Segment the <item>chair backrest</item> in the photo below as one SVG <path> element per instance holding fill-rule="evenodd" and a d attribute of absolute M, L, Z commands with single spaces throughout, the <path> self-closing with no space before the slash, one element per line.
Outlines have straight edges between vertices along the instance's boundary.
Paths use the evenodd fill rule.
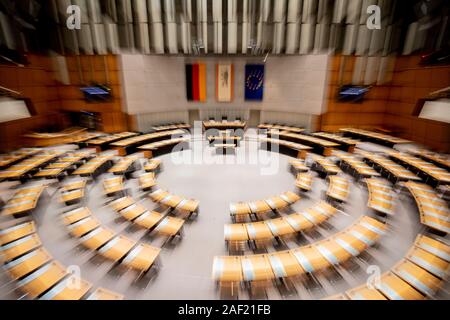
<path fill-rule="evenodd" d="M 213 117 L 209 117 L 210 122 L 211 121 L 214 121 L 216 119 Z"/>
<path fill-rule="evenodd" d="M 222 120 L 225 121 L 228 119 L 227 116 L 222 116 Z"/>

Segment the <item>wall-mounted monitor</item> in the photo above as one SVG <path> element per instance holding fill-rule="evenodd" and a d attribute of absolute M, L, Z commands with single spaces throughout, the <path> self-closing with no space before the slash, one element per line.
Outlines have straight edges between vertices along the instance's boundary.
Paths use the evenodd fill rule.
<path fill-rule="evenodd" d="M 84 87 L 80 88 L 84 95 L 86 100 L 89 102 L 100 102 L 109 101 L 112 97 L 110 88 L 103 86 L 91 86 L 89 87 Z"/>
<path fill-rule="evenodd" d="M 364 100 L 365 94 L 369 91 L 369 87 L 357 86 L 347 85 L 349 86 L 342 86 L 339 91 L 338 96 L 338 100 L 344 102 L 360 102 Z"/>

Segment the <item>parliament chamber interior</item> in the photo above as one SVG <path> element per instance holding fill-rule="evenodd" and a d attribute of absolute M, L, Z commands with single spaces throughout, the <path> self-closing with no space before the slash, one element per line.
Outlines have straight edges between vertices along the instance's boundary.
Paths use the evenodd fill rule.
<path fill-rule="evenodd" d="M 450 228 L 450 7 L 448 1 L 346 0 L 1 0 L 0 11 L 0 300 L 449 300 Z"/>

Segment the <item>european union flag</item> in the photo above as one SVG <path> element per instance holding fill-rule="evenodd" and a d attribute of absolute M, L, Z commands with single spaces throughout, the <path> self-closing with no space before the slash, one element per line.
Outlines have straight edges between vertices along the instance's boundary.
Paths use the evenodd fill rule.
<path fill-rule="evenodd" d="M 248 64 L 245 68 L 245 100 L 256 101 L 263 101 L 264 83 L 265 65 L 259 64 Z"/>

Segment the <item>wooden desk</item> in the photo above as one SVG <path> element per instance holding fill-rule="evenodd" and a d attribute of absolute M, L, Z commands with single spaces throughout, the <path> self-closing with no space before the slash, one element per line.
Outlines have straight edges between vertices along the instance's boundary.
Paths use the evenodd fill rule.
<path fill-rule="evenodd" d="M 385 296 L 381 294 L 378 290 L 368 288 L 367 285 L 362 285 L 362 286 L 346 291 L 346 295 L 352 300 L 387 300 Z"/>
<path fill-rule="evenodd" d="M 164 131 L 178 129 L 190 129 L 191 127 L 190 125 L 183 123 L 179 123 L 181 124 L 176 124 L 166 125 L 156 126 L 152 128 L 155 131 Z"/>
<path fill-rule="evenodd" d="M 161 249 L 145 244 L 139 244 L 129 252 L 125 258 L 123 259 L 122 264 L 130 268 L 138 270 L 142 272 L 147 272 L 151 267 L 154 263 L 159 255 Z"/>
<path fill-rule="evenodd" d="M 99 288 L 89 296 L 86 300 L 123 300 L 124 298 L 124 296 L 109 290 L 101 288 Z"/>
<path fill-rule="evenodd" d="M 312 150 L 312 147 L 306 146 L 302 144 L 297 143 L 284 140 L 277 139 L 271 138 L 260 138 L 258 139 L 261 143 L 261 144 L 267 148 L 270 144 L 270 151 L 275 151 L 279 152 L 280 150 L 279 149 L 273 150 L 272 149 L 272 145 L 276 145 L 290 149 L 296 151 L 294 152 L 298 152 L 297 157 L 301 159 L 305 159 L 307 155 L 307 151 Z"/>
<path fill-rule="evenodd" d="M 296 160 L 290 160 L 289 163 L 293 168 L 296 172 L 305 172 L 309 171 L 309 168 L 304 164 L 304 160 L 298 159 L 294 159 Z"/>
<path fill-rule="evenodd" d="M 154 172 L 158 170 L 160 168 L 162 161 L 158 159 L 150 159 L 144 166 L 144 170 L 147 172 Z"/>
<path fill-rule="evenodd" d="M 312 246 L 306 246 L 308 247 L 303 247 L 292 250 L 291 251 L 298 261 L 302 267 L 302 269 L 309 273 L 320 271 L 325 269 L 331 266 L 327 259 L 325 259 L 317 249 L 316 247 Z"/>
<path fill-rule="evenodd" d="M 86 218 L 91 217 L 91 212 L 88 208 L 84 207 L 85 208 L 79 208 L 66 213 L 62 216 L 65 225 L 70 225 Z"/>
<path fill-rule="evenodd" d="M 366 140 L 378 142 L 384 144 L 386 144 L 392 147 L 393 146 L 397 144 L 407 144 L 411 143 L 411 141 L 395 137 L 388 135 L 370 131 L 360 129 L 350 128 L 342 128 L 344 129 L 340 129 L 340 131 L 347 135 L 354 136 L 365 139 Z"/>
<path fill-rule="evenodd" d="M 281 197 L 282 199 L 290 204 L 293 204 L 300 200 L 301 198 L 299 195 L 293 192 L 289 191 L 286 192 L 280 195 L 280 199 Z"/>
<path fill-rule="evenodd" d="M 81 200 L 85 195 L 84 189 L 77 189 L 79 190 L 75 190 L 66 192 L 62 192 L 61 198 L 61 202 L 68 204 L 72 203 L 72 202 Z"/>
<path fill-rule="evenodd" d="M 322 157 L 323 156 L 313 155 L 312 158 L 315 163 L 319 168 L 319 170 L 326 174 L 327 175 L 333 175 L 338 174 L 342 172 L 337 165 L 333 163 L 330 159 Z"/>
<path fill-rule="evenodd" d="M 87 180 L 85 179 L 80 179 L 76 180 L 73 180 L 68 183 L 64 184 L 61 188 L 63 192 L 67 191 L 71 191 L 79 189 L 83 189 L 85 188 L 87 184 Z"/>
<path fill-rule="evenodd" d="M 248 203 L 249 208 L 250 208 L 252 213 L 256 215 L 262 214 L 273 210 L 271 208 L 265 201 L 261 200 L 257 200 L 259 201 L 256 201 Z"/>
<path fill-rule="evenodd" d="M 233 282 L 239 281 L 241 271 L 243 281 L 252 281 L 267 280 L 282 277 L 299 275 L 321 271 L 334 265 L 341 264 L 360 254 L 377 240 L 384 232 L 386 225 L 372 218 L 365 216 L 343 231 L 332 237 L 307 246 L 268 255 L 258 255 L 219 257 L 214 258 L 213 275 L 214 279 L 224 282 L 228 281 Z M 274 220 L 269 220 L 262 222 L 229 226 L 225 227 L 225 238 L 239 241 L 245 239 L 245 228 L 249 239 L 269 239 L 282 228 L 269 228 L 267 222 Z M 241 269 L 237 265 L 239 260 L 241 264 Z M 231 272 L 225 276 L 226 271 Z"/>
<path fill-rule="evenodd" d="M 157 226 L 154 231 L 161 235 L 169 236 L 173 237 L 180 233 L 180 231 L 183 226 L 185 222 L 183 219 L 176 218 L 172 217 L 165 217 Z"/>
<path fill-rule="evenodd" d="M 135 155 L 131 155 L 120 159 L 120 161 L 113 166 L 108 172 L 110 173 L 117 174 L 124 174 L 128 172 L 133 164 L 140 159 L 144 155 L 136 154 Z"/>
<path fill-rule="evenodd" d="M 8 243 L 12 242 L 36 232 L 36 228 L 35 224 L 33 221 L 29 222 L 28 222 L 10 227 L 5 229 L 0 230 L 0 246 L 2 246 Z"/>
<path fill-rule="evenodd" d="M 326 140 L 337 143 L 341 145 L 341 148 L 344 148 L 344 151 L 351 153 L 353 152 L 356 146 L 359 142 L 358 140 L 352 139 L 338 135 L 329 133 L 321 132 L 317 132 L 319 133 L 313 133 L 313 136 Z"/>
<path fill-rule="evenodd" d="M 450 171 L 450 158 L 446 155 L 436 153 L 425 150 L 411 150 L 408 152 L 410 152 L 415 155 L 442 168 L 448 170 L 446 171 Z"/>
<path fill-rule="evenodd" d="M 81 244 L 85 247 L 93 251 L 97 250 L 115 237 L 116 233 L 113 231 L 109 229 L 102 227 L 100 227 L 87 234 L 79 239 Z"/>
<path fill-rule="evenodd" d="M 150 189 L 155 186 L 156 186 L 155 174 L 153 173 L 146 173 L 148 174 L 144 174 L 139 177 L 139 182 L 141 189 L 146 190 Z"/>
<path fill-rule="evenodd" d="M 279 218 L 268 220 L 265 221 L 265 223 L 269 228 L 272 233 L 274 237 L 279 237 L 287 235 L 291 235 L 295 233 L 296 232 L 288 222 L 284 218 Z"/>
<path fill-rule="evenodd" d="M 406 166 L 411 170 L 418 172 L 435 181 L 437 185 L 442 184 L 450 184 L 450 172 L 447 171 L 421 159 L 405 153 L 401 153 L 396 151 L 392 151 L 387 153 L 394 161 L 402 163 Z"/>
<path fill-rule="evenodd" d="M 420 248 L 428 252 L 433 254 L 438 257 L 448 262 L 450 262 L 450 247 L 449 245 L 437 240 L 427 236 L 422 235 L 418 235 L 415 242 L 415 246 Z"/>
<path fill-rule="evenodd" d="M 43 248 L 39 248 L 19 258 L 4 265 L 4 267 L 8 273 L 12 278 L 16 280 L 20 279 L 36 270 L 52 260 L 51 255 Z"/>
<path fill-rule="evenodd" d="M 0 247 L 0 255 L 3 261 L 9 261 L 14 259 L 28 252 L 37 248 L 42 245 L 42 244 L 38 235 L 34 233 L 30 235 L 10 243 Z"/>
<path fill-rule="evenodd" d="M 347 261 L 354 256 L 344 248 L 337 243 L 334 238 L 323 240 L 316 244 L 316 247 L 325 259 L 332 265 L 337 265 Z"/>
<path fill-rule="evenodd" d="M 406 256 L 406 260 L 407 259 L 412 262 L 436 276 L 442 279 L 446 279 L 448 274 L 449 262 L 444 260 L 433 254 L 418 247 L 413 246 L 410 250 Z"/>
<path fill-rule="evenodd" d="M 162 148 L 173 145 L 187 143 L 191 140 L 188 138 L 174 138 L 176 139 L 172 139 L 161 141 L 156 142 L 148 144 L 138 147 L 138 149 L 144 150 L 155 151 L 161 148 Z"/>
<path fill-rule="evenodd" d="M 130 221 L 132 221 L 140 216 L 147 211 L 146 208 L 138 204 L 132 204 L 132 205 L 120 211 L 121 216 L 127 220 Z"/>
<path fill-rule="evenodd" d="M 380 212 L 384 214 L 393 214 L 394 204 L 395 201 L 393 189 L 383 180 L 377 179 L 366 179 L 365 182 L 366 182 L 369 194 L 369 197 L 367 206 L 372 209 L 376 211 Z"/>
<path fill-rule="evenodd" d="M 106 258 L 115 262 L 119 261 L 126 255 L 130 252 L 132 248 L 136 245 L 135 241 L 120 235 L 110 241 L 98 250 L 99 254 Z"/>
<path fill-rule="evenodd" d="M 359 178 L 362 177 L 373 177 L 371 176 L 377 177 L 381 175 L 372 168 L 365 163 L 354 156 L 343 152 L 334 152 L 333 155 L 337 156 L 343 165 L 345 165 L 346 169 L 350 169 L 354 171 L 353 173 Z"/>
<path fill-rule="evenodd" d="M 168 192 L 161 189 L 157 189 L 159 190 L 156 190 L 149 195 L 150 199 L 155 202 L 158 203 L 171 194 L 168 193 Z"/>
<path fill-rule="evenodd" d="M 273 129 L 268 131 L 268 137 L 285 140 L 293 142 L 299 142 L 315 149 L 323 155 L 326 156 L 330 156 L 333 149 L 341 146 L 337 143 L 322 139 L 317 138 L 315 137 L 302 134 L 290 133 L 292 132 L 273 130 Z"/>
<path fill-rule="evenodd" d="M 273 238 L 273 236 L 271 230 L 268 225 L 264 222 L 257 222 L 253 223 L 250 223 L 246 224 L 246 227 L 248 235 L 249 240 L 259 241 L 262 240 L 269 240 Z"/>
<path fill-rule="evenodd" d="M 160 203 L 164 205 L 174 209 L 175 208 L 183 201 L 183 198 L 180 197 L 175 195 L 168 195 L 168 196 L 161 200 Z"/>
<path fill-rule="evenodd" d="M 42 296 L 41 296 L 39 300 L 68 300 L 70 301 L 79 300 L 88 293 L 88 291 L 92 288 L 92 284 L 84 280 L 77 277 L 71 276 L 60 282 L 49 291 Z M 76 282 L 77 286 L 74 285 Z"/>
<path fill-rule="evenodd" d="M 264 281 L 271 280 L 275 278 L 275 276 L 272 270 L 271 265 L 267 256 L 265 255 L 254 255 L 252 256 L 243 256 L 241 259 L 243 278 L 244 281 Z"/>
<path fill-rule="evenodd" d="M 220 121 L 209 120 L 211 121 L 203 121 L 203 126 L 205 130 L 212 129 L 222 129 L 220 130 L 229 129 L 242 129 L 244 130 L 246 126 L 246 122 L 238 121 L 224 121 L 218 122 Z"/>
<path fill-rule="evenodd" d="M 329 176 L 328 178 L 329 182 L 329 186 L 326 194 L 329 197 L 343 202 L 347 201 L 349 194 L 349 182 L 346 178 L 335 176 Z"/>
<path fill-rule="evenodd" d="M 121 176 L 119 177 L 118 177 L 106 179 L 103 182 L 103 187 L 106 195 L 111 195 L 124 190 L 123 177 Z"/>
<path fill-rule="evenodd" d="M 225 241 L 239 242 L 240 241 L 247 241 L 249 240 L 249 236 L 247 232 L 247 229 L 246 224 L 228 224 L 224 225 L 224 235 Z"/>
<path fill-rule="evenodd" d="M 280 210 L 290 205 L 291 204 L 279 196 L 275 196 L 265 200 L 266 203 L 270 206 L 272 210 Z"/>
<path fill-rule="evenodd" d="M 75 223 L 68 226 L 70 232 L 74 237 L 79 238 L 88 233 L 92 231 L 100 226 L 100 222 L 95 218 L 91 217 L 87 217 L 87 218 L 81 220 Z"/>
<path fill-rule="evenodd" d="M 161 213 L 154 211 L 147 211 L 133 221 L 135 222 L 134 223 L 139 226 L 146 229 L 151 229 L 159 223 L 164 217 Z"/>
<path fill-rule="evenodd" d="M 109 135 L 90 140 L 87 141 L 87 145 L 90 146 L 96 147 L 97 151 L 100 151 L 105 147 L 111 143 L 128 138 L 129 138 L 140 135 L 138 133 L 130 132 L 124 132 L 119 134 Z"/>
<path fill-rule="evenodd" d="M 387 172 L 387 177 L 389 180 L 393 180 L 393 182 L 401 181 L 416 180 L 420 180 L 420 178 L 402 166 L 385 157 L 381 155 L 376 154 L 360 150 L 356 152 L 361 155 L 370 163 L 378 167 Z"/>
<path fill-rule="evenodd" d="M 391 300 L 421 300 L 425 297 L 412 287 L 406 282 L 390 271 L 381 277 L 379 285 L 375 285 L 378 290 Z"/>
<path fill-rule="evenodd" d="M 301 173 L 297 175 L 297 178 L 295 184 L 296 186 L 304 191 L 309 191 L 311 190 L 313 178 L 311 174 L 309 173 Z"/>
<path fill-rule="evenodd" d="M 36 298 L 62 280 L 67 274 L 66 268 L 65 268 L 58 262 L 54 261 L 42 267 L 18 282 L 18 285 L 21 291 L 25 292 L 31 298 Z"/>
<path fill-rule="evenodd" d="M 241 261 L 241 257 L 231 256 L 225 256 L 221 257 L 215 256 L 213 262 L 213 267 L 212 276 L 215 281 L 224 282 L 240 282 L 243 278 Z"/>
<path fill-rule="evenodd" d="M 27 145 L 30 145 L 36 147 L 45 147 L 62 144 L 71 143 L 75 139 L 81 134 L 88 130 L 85 128 L 72 128 L 56 133 L 34 133 L 26 134 L 23 136 Z"/>
<path fill-rule="evenodd" d="M 446 233 L 450 233 L 450 211 L 446 202 L 438 196 L 434 190 L 427 185 L 410 181 L 403 184 L 410 191 L 414 198 L 420 214 L 421 223 L 433 229 Z"/>
<path fill-rule="evenodd" d="M 134 204 L 135 203 L 134 199 L 128 196 L 127 197 L 123 197 L 115 200 L 109 203 L 109 204 L 114 210 L 118 212 Z"/>
<path fill-rule="evenodd" d="M 402 260 L 391 270 L 392 272 L 420 292 L 425 295 L 431 297 L 438 291 L 443 281 L 420 267 L 413 263 L 407 260 Z"/>
<path fill-rule="evenodd" d="M 250 215 L 251 214 L 251 210 L 248 204 L 246 203 L 234 203 L 230 204 L 230 214 L 235 220 L 240 221 L 243 219 L 244 219 Z"/>
<path fill-rule="evenodd" d="M 91 176 L 102 166 L 112 159 L 115 156 L 111 154 L 109 155 L 99 156 L 93 159 L 92 159 L 73 172 L 72 175 Z"/>
<path fill-rule="evenodd" d="M 23 148 L 8 154 L 0 155 L 0 168 L 6 168 L 14 164 L 15 163 L 25 159 L 38 153 L 43 149 L 37 148 Z"/>
<path fill-rule="evenodd" d="M 10 167 L 6 170 L 0 171 L 0 179 L 8 179 L 17 180 L 28 174 L 30 172 L 37 169 L 43 165 L 49 162 L 58 157 L 64 153 L 63 151 L 57 151 L 48 151 L 42 152 L 28 159 L 22 161 Z"/>
<path fill-rule="evenodd" d="M 175 209 L 181 211 L 186 212 L 191 214 L 194 213 L 198 213 L 199 205 L 199 201 L 197 200 L 183 198 L 183 200 L 177 205 Z"/>
<path fill-rule="evenodd" d="M 293 277 L 298 276 L 305 273 L 299 264 L 297 260 L 290 251 L 284 251 L 280 252 L 272 253 L 267 255 L 273 272 L 276 278 L 282 278 Z"/>
<path fill-rule="evenodd" d="M 305 131 L 305 129 L 303 128 L 291 126 L 282 125 L 272 124 L 260 124 L 258 127 L 258 129 L 273 129 L 277 130 L 288 131 L 296 133 L 301 133 Z"/>

